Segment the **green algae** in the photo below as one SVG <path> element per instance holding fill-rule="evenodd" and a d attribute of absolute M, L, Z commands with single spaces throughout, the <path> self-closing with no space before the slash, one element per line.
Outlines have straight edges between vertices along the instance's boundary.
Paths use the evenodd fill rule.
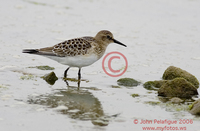
<path fill-rule="evenodd" d="M 0 88 L 6 88 L 8 87 L 4 85 L 0 85 Z"/>
<path fill-rule="evenodd" d="M 86 79 L 81 79 L 79 80 L 75 78 L 65 78 L 64 76 L 63 80 L 68 81 L 74 82 L 85 81 L 87 83 L 90 81 Z"/>
<path fill-rule="evenodd" d="M 56 68 L 48 66 L 47 65 L 45 66 L 41 66 L 29 67 L 27 68 L 36 68 L 42 70 L 54 70 Z"/>
<path fill-rule="evenodd" d="M 138 97 L 139 97 L 139 94 L 131 94 L 131 95 L 133 98 Z"/>
<path fill-rule="evenodd" d="M 193 107 L 193 103 L 188 106 L 188 107 L 190 111 Z"/>
<path fill-rule="evenodd" d="M 166 108 L 167 111 L 174 112 L 188 111 L 189 111 L 188 105 L 184 104 L 176 104 L 169 102 L 170 103 L 165 103 L 167 104 L 161 106 L 164 108 Z"/>
<path fill-rule="evenodd" d="M 119 86 L 115 86 L 113 85 L 110 87 L 115 88 L 122 88 Z"/>
<path fill-rule="evenodd" d="M 143 103 L 154 106 L 158 106 L 165 109 L 166 111 L 173 112 L 190 111 L 189 110 L 189 108 L 187 104 L 181 104 L 183 103 L 177 104 L 175 104 L 170 101 L 169 101 L 165 103 L 157 101 L 147 101 Z"/>
<path fill-rule="evenodd" d="M 199 117 L 200 113 L 200 99 L 199 99 L 195 101 L 190 105 L 187 107 L 191 110 L 189 112 L 194 115 L 198 115 Z"/>
<path fill-rule="evenodd" d="M 158 105 L 162 102 L 156 101 L 147 101 L 143 103 L 151 105 L 154 105 L 152 106 Z"/>
<path fill-rule="evenodd" d="M 26 75 L 24 75 L 19 78 L 22 80 L 34 80 L 35 76 L 34 76 L 30 74 Z"/>

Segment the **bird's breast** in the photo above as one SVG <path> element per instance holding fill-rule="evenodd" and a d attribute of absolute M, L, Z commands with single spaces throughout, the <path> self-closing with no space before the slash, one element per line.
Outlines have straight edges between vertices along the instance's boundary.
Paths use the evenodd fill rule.
<path fill-rule="evenodd" d="M 63 57 L 53 56 L 47 56 L 47 57 L 56 61 L 62 64 L 67 65 L 71 67 L 80 67 L 78 68 L 88 66 L 92 64 L 98 60 L 99 59 L 97 55 L 95 54 L 86 54 L 86 55 L 70 56 Z"/>

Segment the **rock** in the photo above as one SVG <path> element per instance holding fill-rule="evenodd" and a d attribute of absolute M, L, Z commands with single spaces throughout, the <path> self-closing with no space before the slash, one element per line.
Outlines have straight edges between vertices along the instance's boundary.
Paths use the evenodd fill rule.
<path fill-rule="evenodd" d="M 91 121 L 93 125 L 104 126 L 108 126 L 109 122 L 108 120 L 104 120 L 99 118 L 100 119 L 94 120 Z"/>
<path fill-rule="evenodd" d="M 148 90 L 158 90 L 158 88 L 159 88 L 168 80 L 157 80 L 153 81 L 148 81 L 143 84 L 143 87 L 147 89 Z"/>
<path fill-rule="evenodd" d="M 167 68 L 164 73 L 162 77 L 164 80 L 170 80 L 174 79 L 178 77 L 184 78 L 189 82 L 193 84 L 196 88 L 199 88 L 199 82 L 195 76 L 191 74 L 186 71 L 179 68 L 177 67 L 171 66 Z"/>
<path fill-rule="evenodd" d="M 179 104 L 183 102 L 183 100 L 177 97 L 173 97 L 170 101 L 175 104 Z"/>
<path fill-rule="evenodd" d="M 58 79 L 54 72 L 51 72 L 51 73 L 44 75 L 46 76 L 40 77 L 42 78 L 48 83 L 51 85 L 53 85 L 54 84 L 57 79 L 58 81 Z"/>
<path fill-rule="evenodd" d="M 127 86 L 131 87 L 136 86 L 137 86 L 141 83 L 131 78 L 122 78 L 118 80 L 117 81 L 118 85 Z"/>
<path fill-rule="evenodd" d="M 196 100 L 196 101 L 191 104 L 193 105 L 189 105 L 192 107 L 190 107 L 190 111 L 189 112 L 194 115 L 200 115 L 200 99 Z"/>
<path fill-rule="evenodd" d="M 197 88 L 196 90 L 195 86 L 183 78 L 176 78 L 172 80 L 169 80 L 162 85 L 159 89 L 158 92 L 158 96 L 171 97 L 187 98 L 191 98 L 194 95 L 198 95 Z"/>

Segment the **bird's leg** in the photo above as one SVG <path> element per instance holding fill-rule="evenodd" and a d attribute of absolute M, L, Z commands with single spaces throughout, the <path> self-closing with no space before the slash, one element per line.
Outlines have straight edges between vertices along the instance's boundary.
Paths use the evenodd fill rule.
<path fill-rule="evenodd" d="M 80 86 L 80 82 L 81 80 L 80 81 L 81 77 L 81 68 L 79 68 L 78 75 L 78 90 Z"/>
<path fill-rule="evenodd" d="M 79 80 L 77 84 L 78 85 L 78 89 L 79 91 L 80 83 L 81 81 Z"/>
<path fill-rule="evenodd" d="M 80 80 L 81 76 L 81 68 L 79 68 L 78 75 L 78 80 Z"/>
<path fill-rule="evenodd" d="M 65 71 L 64 74 L 65 79 L 67 77 L 67 73 L 70 68 L 69 66 Z"/>

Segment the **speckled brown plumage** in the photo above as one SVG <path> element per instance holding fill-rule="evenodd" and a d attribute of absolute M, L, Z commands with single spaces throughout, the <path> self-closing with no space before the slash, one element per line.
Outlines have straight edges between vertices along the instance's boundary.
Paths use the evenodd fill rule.
<path fill-rule="evenodd" d="M 69 56 L 84 55 L 87 53 L 88 49 L 92 48 L 91 47 L 91 46 L 90 42 L 89 42 L 82 38 L 76 38 L 78 39 L 73 39 L 65 41 L 53 46 L 52 52 L 58 56 L 62 57 Z"/>

